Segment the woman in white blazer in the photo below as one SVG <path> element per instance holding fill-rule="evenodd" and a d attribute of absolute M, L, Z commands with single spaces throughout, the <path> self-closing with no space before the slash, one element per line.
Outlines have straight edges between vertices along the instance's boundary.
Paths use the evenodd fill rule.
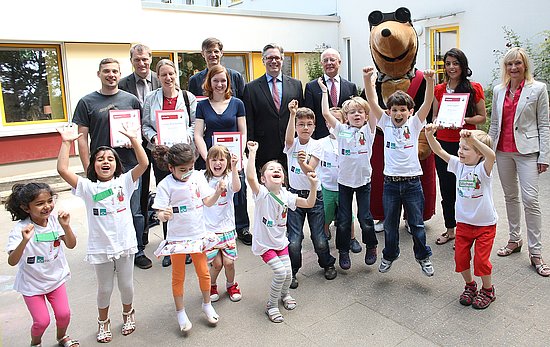
<path fill-rule="evenodd" d="M 550 161 L 549 101 L 546 84 L 533 80 L 529 59 L 525 51 L 517 47 L 509 50 L 504 56 L 501 67 L 502 73 L 502 83 L 494 88 L 491 123 L 489 133 L 493 141 L 500 180 L 504 192 L 509 228 L 509 242 L 497 251 L 498 256 L 506 256 L 520 251 L 523 243 L 521 236 L 521 215 L 520 192 L 524 210 L 527 229 L 527 239 L 530 261 L 539 275 L 546 277 L 550 276 L 550 267 L 544 263 L 541 252 L 542 248 L 541 237 L 541 212 L 539 204 L 539 174 L 547 171 Z"/>

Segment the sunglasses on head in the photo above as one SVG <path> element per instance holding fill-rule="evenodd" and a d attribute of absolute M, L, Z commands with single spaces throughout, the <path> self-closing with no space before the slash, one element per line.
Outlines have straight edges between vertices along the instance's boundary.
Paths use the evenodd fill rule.
<path fill-rule="evenodd" d="M 395 21 L 403 23 L 411 22 L 411 13 L 407 8 L 401 7 L 394 12 L 388 13 L 383 13 L 380 11 L 374 11 L 369 14 L 368 19 L 371 28 L 380 24 L 387 21 Z"/>

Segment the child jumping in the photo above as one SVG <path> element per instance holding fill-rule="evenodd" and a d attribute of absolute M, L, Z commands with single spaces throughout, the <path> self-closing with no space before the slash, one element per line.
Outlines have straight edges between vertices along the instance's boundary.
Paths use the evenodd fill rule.
<path fill-rule="evenodd" d="M 177 316 L 178 323 L 182 332 L 187 332 L 193 327 L 187 315 L 184 303 L 185 257 L 190 254 L 198 278 L 203 300 L 202 309 L 211 325 L 218 324 L 219 317 L 211 304 L 210 292 L 211 283 L 205 251 L 212 249 L 220 241 L 214 232 L 207 232 L 203 215 L 204 211 L 203 206 L 213 206 L 227 188 L 224 180 L 217 181 L 215 190 L 210 187 L 203 173 L 194 170 L 195 156 L 193 149 L 189 144 L 176 144 L 171 147 L 157 146 L 157 153 L 160 167 L 167 166 L 171 174 L 165 177 L 158 185 L 153 207 L 158 213 L 159 221 L 168 222 L 167 236 L 154 253 L 157 257 L 170 255 L 172 265 L 172 290 Z M 163 156 L 158 152 L 163 150 L 167 153 Z"/>
<path fill-rule="evenodd" d="M 286 155 L 289 170 L 288 175 L 289 186 L 288 191 L 305 199 L 309 194 L 310 184 L 308 180 L 307 173 L 316 171 L 321 153 L 321 148 L 318 141 L 310 138 L 315 128 L 315 115 L 311 109 L 303 107 L 298 109 L 298 100 L 292 100 L 288 105 L 290 114 L 285 137 L 285 147 L 283 151 Z M 303 226 L 307 216 L 311 238 L 318 261 L 319 266 L 324 269 L 324 277 L 328 280 L 336 279 L 337 273 L 334 266 L 335 258 L 331 255 L 327 237 L 323 229 L 324 216 L 323 199 L 320 184 L 316 192 L 317 198 L 312 208 L 297 208 L 288 212 L 287 227 L 289 243 L 289 252 L 292 268 L 292 279 L 290 288 L 294 289 L 298 287 L 297 273 L 302 265 L 302 242 L 304 238 Z"/>
<path fill-rule="evenodd" d="M 460 304 L 467 306 L 471 305 L 477 309 L 485 309 L 496 299 L 494 287 L 492 283 L 492 265 L 490 261 L 490 256 L 496 233 L 497 214 L 493 202 L 492 185 L 493 179 L 492 170 L 496 156 L 492 149 L 490 136 L 480 130 L 461 130 L 458 157 L 451 155 L 444 150 L 434 136 L 437 126 L 430 124 L 426 126 L 426 136 L 432 151 L 448 164 L 448 171 L 454 173 L 457 177 L 456 182 L 457 198 L 455 204 L 457 225 L 456 229 L 455 252 L 455 271 L 460 272 L 465 282 L 465 288 L 459 299 Z M 482 277 L 482 289 L 477 292 L 477 284 L 473 278 L 470 265 L 472 245 L 474 248 L 474 275 Z"/>
<path fill-rule="evenodd" d="M 282 165 L 276 161 L 270 161 L 263 165 L 260 171 L 261 185 L 256 174 L 256 154 L 258 147 L 258 142 L 248 141 L 247 145 L 249 156 L 246 171 L 247 180 L 253 194 L 255 203 L 252 251 L 254 255 L 261 256 L 262 260 L 269 266 L 273 272 L 270 295 L 265 311 L 270 320 L 275 323 L 282 323 L 285 319 L 280 312 L 278 301 L 281 300 L 285 309 L 292 310 L 296 308 L 296 300 L 288 293 L 292 276 L 292 269 L 288 251 L 289 242 L 286 233 L 287 217 L 288 209 L 294 210 L 298 207 L 303 208 L 312 208 L 315 204 L 318 181 L 314 172 L 309 172 L 307 176 L 310 183 L 310 192 L 307 199 L 299 197 L 295 194 L 290 193 L 283 187 L 285 176 Z"/>
<path fill-rule="evenodd" d="M 353 195 L 356 194 L 357 206 L 357 215 L 362 233 L 362 241 L 366 246 L 365 261 L 366 265 L 373 265 L 377 258 L 377 240 L 374 229 L 374 223 L 370 210 L 370 184 L 372 168 L 370 162 L 376 124 L 376 118 L 368 116 L 370 109 L 368 103 L 360 97 L 355 97 L 343 103 L 342 110 L 348 123 L 342 123 L 329 112 L 328 91 L 320 77 L 318 83 L 322 92 L 322 114 L 330 128 L 334 128 L 334 134 L 338 142 L 339 154 L 338 159 L 339 163 L 338 182 L 338 216 L 336 242 L 336 246 L 339 251 L 339 265 L 344 271 L 351 268 L 351 260 L 349 254 L 351 238 L 352 210 Z"/>
<path fill-rule="evenodd" d="M 42 337 L 50 322 L 50 316 L 46 303 L 47 298 L 55 314 L 57 331 L 57 340 L 59 345 L 65 347 L 73 347 L 80 346 L 79 342 L 70 338 L 66 333 L 70 320 L 70 311 L 65 283 L 70 277 L 70 270 L 60 240 L 64 243 L 67 248 L 72 249 L 76 246 L 76 238 L 70 225 L 70 216 L 68 212 L 59 211 L 56 218 L 52 213 L 54 209 L 56 195 L 48 185 L 43 183 L 30 183 L 26 184 L 15 184 L 12 188 L 12 193 L 7 199 L 5 206 L 10 213 L 13 221 L 19 221 L 10 232 L 7 245 L 8 259 L 8 264 L 12 266 L 19 265 L 14 284 L 14 289 L 22 294 L 28 309 L 33 319 L 33 324 L 31 328 L 31 346 L 37 347 L 41 346 Z"/>
<path fill-rule="evenodd" d="M 90 154 L 90 162 L 84 179 L 69 170 L 69 155 L 71 144 L 82 135 L 73 131 L 73 127 L 67 126 L 57 130 L 61 133 L 62 142 L 58 157 L 57 168 L 59 174 L 74 190 L 74 194 L 83 199 L 86 207 L 89 234 L 86 260 L 94 266 L 97 279 L 98 330 L 97 341 L 105 344 L 112 340 L 112 335 L 109 316 L 110 299 L 114 285 L 114 277 L 116 276 L 121 297 L 123 312 L 123 324 L 121 333 L 125 336 L 134 332 L 136 328 L 133 305 L 134 287 L 133 283 L 134 257 L 137 250 L 137 243 L 130 205 L 130 198 L 134 190 L 138 188 L 138 180 L 148 166 L 147 156 L 141 144 L 141 135 L 138 128 L 127 129 L 121 132 L 128 137 L 135 152 L 138 164 L 132 169 L 124 174 L 120 158 L 114 149 L 102 145 Z"/>
<path fill-rule="evenodd" d="M 423 220 L 424 198 L 421 182 L 422 170 L 418 156 L 418 138 L 432 105 L 434 84 L 434 72 L 430 70 L 423 72 L 427 83 L 424 102 L 414 116 L 414 101 L 409 95 L 401 91 L 391 94 L 386 103 L 390 110 L 383 110 L 378 104 L 378 100 L 372 79 L 374 67 L 364 67 L 363 74 L 366 94 L 373 118 L 378 119 L 378 126 L 384 131 L 384 181 L 383 196 L 385 245 L 382 258 L 379 267 L 380 272 L 385 273 L 389 271 L 393 263 L 400 256 L 399 241 L 399 225 L 403 206 L 406 213 L 406 218 L 413 240 L 413 249 L 416 261 L 420 264 L 423 273 L 427 276 L 433 276 L 434 270 L 430 257 L 432 253 L 430 247 L 426 245 L 426 234 Z"/>
<path fill-rule="evenodd" d="M 215 189 L 219 182 L 224 182 L 226 189 L 213 206 L 204 208 L 204 215 L 206 230 L 215 232 L 220 241 L 213 249 L 206 252 L 208 263 L 211 263 L 210 274 L 211 279 L 210 296 L 211 301 L 215 302 L 220 299 L 217 286 L 217 279 L 222 268 L 225 268 L 226 283 L 226 289 L 231 301 L 240 301 L 242 297 L 240 289 L 237 282 L 235 282 L 235 273 L 234 262 L 237 258 L 235 217 L 233 195 L 241 189 L 241 184 L 237 167 L 238 159 L 236 155 L 231 155 L 227 147 L 216 145 L 211 147 L 208 151 L 206 159 L 206 170 L 204 173 L 210 187 Z"/>

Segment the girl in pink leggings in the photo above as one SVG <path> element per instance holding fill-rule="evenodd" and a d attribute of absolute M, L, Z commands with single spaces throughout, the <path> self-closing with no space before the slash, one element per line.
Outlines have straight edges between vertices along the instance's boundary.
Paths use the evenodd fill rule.
<path fill-rule="evenodd" d="M 9 255 L 8 264 L 12 266 L 18 265 L 18 270 L 13 288 L 22 294 L 33 320 L 31 331 L 31 346 L 41 346 L 42 335 L 50 323 L 50 316 L 46 303 L 46 298 L 52 307 L 56 320 L 58 344 L 63 347 L 73 347 L 80 346 L 78 341 L 70 338 L 66 333 L 70 320 L 70 310 L 65 286 L 65 282 L 70 278 L 70 270 L 61 245 L 62 240 L 69 249 L 76 247 L 76 238 L 70 226 L 70 217 L 68 212 L 59 211 L 57 218 L 51 215 L 55 205 L 54 199 L 56 195 L 48 185 L 43 183 L 14 184 L 11 194 L 6 202 L 6 208 L 11 214 L 14 221 L 19 221 L 9 234 L 7 249 Z"/>

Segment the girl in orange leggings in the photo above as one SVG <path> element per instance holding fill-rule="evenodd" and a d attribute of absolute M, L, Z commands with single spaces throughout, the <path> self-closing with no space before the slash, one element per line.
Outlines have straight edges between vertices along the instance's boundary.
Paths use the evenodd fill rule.
<path fill-rule="evenodd" d="M 209 186 L 203 174 L 193 170 L 195 158 L 192 147 L 187 144 L 177 144 L 169 148 L 162 146 L 157 146 L 155 157 L 156 162 L 160 165 L 164 164 L 171 173 L 159 183 L 153 207 L 158 213 L 159 221 L 168 222 L 167 236 L 154 253 L 157 257 L 170 255 L 172 264 L 172 288 L 178 321 L 181 331 L 186 332 L 191 329 L 192 325 L 185 312 L 184 301 L 185 255 L 190 254 L 198 277 L 203 300 L 202 309 L 211 325 L 217 324 L 219 317 L 211 304 L 210 293 L 210 279 L 205 252 L 215 246 L 218 242 L 217 236 L 212 232 L 206 231 L 203 215 L 203 206 L 212 206 L 218 199 L 225 188 L 225 182 L 220 182 L 214 189 Z"/>

